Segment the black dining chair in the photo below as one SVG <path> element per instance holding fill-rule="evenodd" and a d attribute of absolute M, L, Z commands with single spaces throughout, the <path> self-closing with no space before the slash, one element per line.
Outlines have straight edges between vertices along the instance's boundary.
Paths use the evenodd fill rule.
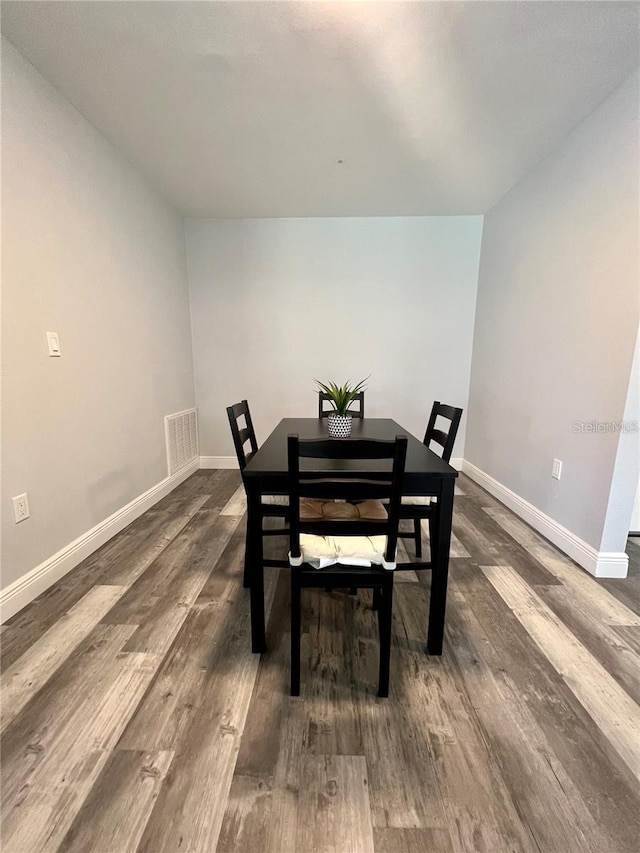
<path fill-rule="evenodd" d="M 449 463 L 463 411 L 463 409 L 434 401 L 423 442 L 429 448 L 433 442 L 441 448 L 441 458 Z M 421 523 L 422 519 L 428 519 L 432 555 L 436 534 L 434 521 L 437 498 L 433 497 L 411 496 L 402 496 L 400 515 L 402 520 L 413 520 L 413 532 L 399 531 L 400 538 L 414 538 L 416 558 L 422 558 L 422 535 Z M 440 429 L 435 426 L 438 416 L 448 422 L 445 429 Z"/>
<path fill-rule="evenodd" d="M 331 399 L 326 392 L 318 391 L 318 418 L 325 418 L 332 414 L 335 410 L 331 407 L 326 407 L 325 403 Z M 354 402 L 358 404 L 358 408 L 353 409 L 349 409 L 348 413 L 351 417 L 359 419 L 364 418 L 364 391 L 360 391 L 354 396 L 351 406 Z"/>
<path fill-rule="evenodd" d="M 353 439 L 300 440 L 296 434 L 288 436 L 288 459 L 290 506 L 291 624 L 291 695 L 300 695 L 301 590 L 308 587 L 369 588 L 373 590 L 377 605 L 380 652 L 378 696 L 388 697 L 392 619 L 393 586 L 402 484 L 407 448 L 407 436 L 399 436 L 393 441 Z M 369 465 L 360 478 L 340 476 L 339 470 L 331 469 L 330 478 L 317 467 L 315 474 L 309 471 L 308 460 L 378 460 L 384 463 L 381 473 Z"/>
<path fill-rule="evenodd" d="M 244 470 L 247 464 L 258 449 L 257 441 L 247 399 L 226 408 L 239 467 L 244 480 Z M 280 518 L 287 519 L 289 512 L 289 500 L 287 495 L 263 495 L 261 501 L 260 518 Z M 288 526 L 279 528 L 269 528 L 262 531 L 264 536 L 275 536 L 288 535 L 289 531 Z M 286 561 L 265 559 L 263 565 L 283 566 L 287 565 Z M 243 583 L 246 588 L 249 584 L 247 565 L 245 560 L 244 576 Z M 244 450 L 248 442 L 249 450 Z M 243 419 L 245 426 L 240 426 Z"/>

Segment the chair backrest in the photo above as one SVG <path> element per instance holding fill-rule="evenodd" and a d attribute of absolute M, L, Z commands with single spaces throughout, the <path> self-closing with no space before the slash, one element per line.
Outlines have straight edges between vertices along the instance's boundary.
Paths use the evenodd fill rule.
<path fill-rule="evenodd" d="M 332 406 L 326 407 L 325 404 L 330 399 L 328 393 L 320 391 L 318 392 L 319 402 L 318 418 L 326 418 L 335 411 Z M 354 418 L 364 418 L 364 391 L 360 391 L 354 396 L 351 406 L 356 401 L 360 406 L 356 409 L 352 409 L 350 408 L 348 413 Z"/>
<path fill-rule="evenodd" d="M 431 413 L 423 442 L 428 448 L 432 441 L 442 447 L 442 457 L 446 462 L 450 461 L 452 451 L 463 411 L 463 409 L 454 407 L 435 401 L 432 408 Z M 448 430 L 437 429 L 435 425 L 438 417 L 441 417 L 449 421 Z"/>
<path fill-rule="evenodd" d="M 298 435 L 288 435 L 289 502 L 290 506 L 290 553 L 293 558 L 300 558 L 300 533 L 309 533 L 321 536 L 387 536 L 385 560 L 391 562 L 395 560 L 403 481 L 407 448 L 407 437 L 400 435 L 394 440 L 344 439 L 299 440 Z M 300 519 L 300 498 L 312 498 L 322 500 L 378 500 L 388 502 L 386 518 L 342 520 L 328 518 L 316 519 Z M 311 471 L 308 464 L 301 466 L 299 461 L 308 459 L 325 460 L 365 460 L 382 462 L 381 466 L 368 466 L 371 472 L 364 470 L 356 477 L 348 472 L 341 474 L 339 464 L 323 471 L 321 464 Z"/>
<path fill-rule="evenodd" d="M 227 412 L 239 465 L 241 471 L 243 471 L 246 465 L 258 448 L 257 442 L 254 430 L 247 400 L 244 400 L 227 408 Z M 244 415 L 245 426 L 241 428 L 239 421 Z M 245 446 L 248 441 L 250 445 L 250 451 L 245 453 Z"/>

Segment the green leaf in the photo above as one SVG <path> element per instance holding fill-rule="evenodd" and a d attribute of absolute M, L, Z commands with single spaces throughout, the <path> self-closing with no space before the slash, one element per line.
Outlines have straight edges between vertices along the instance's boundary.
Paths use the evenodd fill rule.
<path fill-rule="evenodd" d="M 327 395 L 337 414 L 343 415 L 347 413 L 350 405 L 358 393 L 366 387 L 365 383 L 370 379 L 370 375 L 354 385 L 348 380 L 340 386 L 333 382 L 325 383 L 315 379 L 318 388 Z"/>

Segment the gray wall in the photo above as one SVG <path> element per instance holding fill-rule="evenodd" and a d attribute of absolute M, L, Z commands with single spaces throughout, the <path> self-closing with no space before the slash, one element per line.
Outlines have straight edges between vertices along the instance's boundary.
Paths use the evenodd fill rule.
<path fill-rule="evenodd" d="M 574 432 L 574 421 L 621 421 L 624 413 L 638 323 L 639 298 L 638 249 L 638 77 L 637 73 L 583 122 L 557 151 L 548 157 L 485 216 L 479 280 L 465 458 L 597 549 L 601 544 L 619 437 L 617 433 Z M 564 462 L 562 479 L 556 482 L 550 475 L 554 456 Z"/>
<path fill-rule="evenodd" d="M 166 477 L 163 415 L 194 405 L 188 300 L 182 222 L 97 132 L 4 39 L 2 43 L 3 385 L 2 461 L 2 584 L 3 588 Z M 31 518 L 17 525 L 13 522 L 11 496 L 28 492 Z M 59 332 L 62 358 L 48 358 L 46 331 Z"/>
<path fill-rule="evenodd" d="M 428 218 L 362 218 L 247 220 L 187 220 L 185 224 L 191 300 L 194 356 L 202 455 L 234 455 L 224 407 L 245 397 L 249 400 L 259 439 L 263 440 L 283 416 L 314 416 L 318 412 L 313 380 L 357 380 L 372 373 L 366 396 L 368 415 L 394 418 L 415 434 L 422 435 L 433 398 L 466 407 L 467 403 L 482 217 L 432 217 Z M 453 455 L 463 455 L 464 425 Z"/>

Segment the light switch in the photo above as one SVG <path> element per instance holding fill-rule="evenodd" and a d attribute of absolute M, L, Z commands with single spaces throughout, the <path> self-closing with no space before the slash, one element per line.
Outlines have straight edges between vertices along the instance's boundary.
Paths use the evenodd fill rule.
<path fill-rule="evenodd" d="M 61 355 L 59 340 L 57 332 L 47 332 L 47 336 L 49 355 L 51 357 L 60 357 Z"/>

